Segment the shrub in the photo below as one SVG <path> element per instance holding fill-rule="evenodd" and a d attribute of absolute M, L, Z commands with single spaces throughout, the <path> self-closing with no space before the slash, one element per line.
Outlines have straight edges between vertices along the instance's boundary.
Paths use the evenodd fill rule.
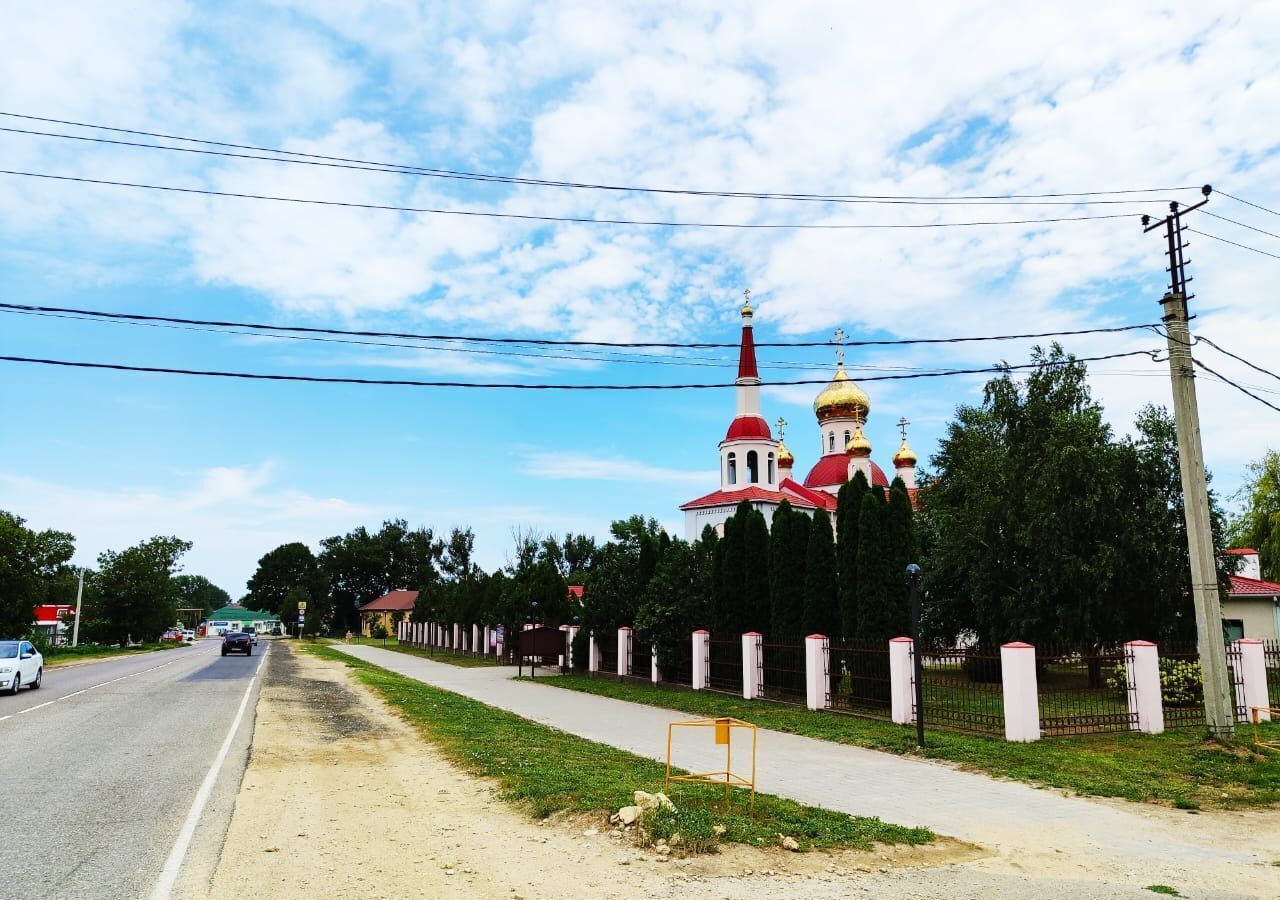
<path fill-rule="evenodd" d="M 1160 658 L 1159 665 L 1162 699 L 1163 703 L 1168 706 L 1192 706 L 1201 702 L 1203 696 L 1201 663 L 1178 659 Z M 1123 693 L 1127 691 L 1127 668 L 1122 664 L 1116 667 L 1113 673 L 1107 680 L 1107 685 L 1117 691 Z"/>

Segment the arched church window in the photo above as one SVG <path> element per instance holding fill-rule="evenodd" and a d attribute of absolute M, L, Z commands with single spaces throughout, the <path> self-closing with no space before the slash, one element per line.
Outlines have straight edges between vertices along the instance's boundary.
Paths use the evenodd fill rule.
<path fill-rule="evenodd" d="M 835 436 L 834 432 L 830 432 L 828 436 L 829 438 L 829 443 L 828 452 L 834 452 L 835 448 Z"/>
<path fill-rule="evenodd" d="M 754 484 L 759 482 L 758 456 L 757 451 L 752 450 L 747 453 L 746 461 L 748 472 L 748 482 Z"/>
<path fill-rule="evenodd" d="M 847 448 L 847 446 L 851 436 L 850 432 L 846 430 L 844 433 L 844 443 Z"/>
<path fill-rule="evenodd" d="M 771 484 L 775 483 L 776 479 L 775 472 L 775 457 L 773 453 L 768 453 L 768 483 Z"/>
<path fill-rule="evenodd" d="M 737 479 L 736 464 L 736 453 L 730 452 L 727 456 L 727 478 L 726 480 L 728 484 L 736 484 Z"/>

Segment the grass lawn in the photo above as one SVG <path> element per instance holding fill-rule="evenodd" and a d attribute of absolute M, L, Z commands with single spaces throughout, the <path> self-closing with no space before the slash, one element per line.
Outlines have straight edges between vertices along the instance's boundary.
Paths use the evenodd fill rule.
<path fill-rule="evenodd" d="M 542 818 L 561 811 L 580 813 L 611 811 L 632 803 L 633 790 L 660 791 L 666 770 L 659 763 L 526 720 L 511 713 L 399 675 L 324 645 L 306 645 L 303 649 L 326 659 L 341 662 L 354 670 L 354 676 L 385 699 L 407 721 L 463 770 L 498 780 L 504 798 Z M 757 796 L 754 816 L 749 814 L 745 798 L 737 791 L 732 805 L 724 808 L 722 789 L 692 784 L 672 788 L 677 813 L 658 817 L 650 826 L 654 839 L 679 833 L 686 849 L 704 849 L 718 842 L 712 828 L 720 823 L 727 830 L 721 840 L 758 845 L 777 845 L 779 833 L 793 837 L 803 848 L 870 848 L 874 843 L 923 844 L 935 839 L 927 829 L 903 827 L 868 818 L 815 808 L 763 794 Z"/>
<path fill-rule="evenodd" d="M 1233 743 L 1205 739 L 1202 729 L 1176 729 L 1157 736 L 1126 733 L 1047 738 L 1031 744 L 1010 743 L 998 738 L 935 730 L 927 731 L 924 757 L 953 762 L 970 769 L 1025 782 L 1068 789 L 1079 794 L 1172 804 L 1181 808 L 1263 806 L 1280 803 L 1280 753 L 1254 752 L 1250 725 L 1242 725 Z M 709 693 L 680 690 L 582 675 L 568 675 L 539 681 L 543 684 L 708 716 L 725 715 L 737 717 L 770 729 L 902 754 L 917 754 L 914 729 L 885 722 Z M 1263 735 L 1280 740 L 1280 722 L 1263 726 Z"/>
<path fill-rule="evenodd" d="M 400 643 L 396 638 L 379 639 L 360 637 L 352 639 L 353 644 L 372 646 L 429 659 L 438 662 L 461 667 L 499 666 L 503 664 L 493 655 L 477 657 L 471 654 L 436 648 L 432 651 Z M 333 644 L 342 643 L 334 639 Z"/>
<path fill-rule="evenodd" d="M 45 657 L 45 668 L 54 668 L 76 662 L 174 649 L 185 645 L 172 641 L 148 643 L 127 647 L 114 647 L 90 645 L 84 645 L 74 648 L 60 648 L 53 654 Z"/>

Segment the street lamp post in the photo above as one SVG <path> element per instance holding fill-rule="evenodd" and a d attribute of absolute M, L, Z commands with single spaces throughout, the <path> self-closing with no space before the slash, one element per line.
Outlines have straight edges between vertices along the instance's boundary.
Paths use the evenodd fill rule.
<path fill-rule="evenodd" d="M 922 568 L 914 562 L 906 567 L 907 581 L 910 587 L 911 597 L 911 625 L 913 668 L 915 718 L 918 747 L 925 748 L 924 728 L 924 712 L 922 678 L 922 672 L 921 607 L 919 585 Z"/>

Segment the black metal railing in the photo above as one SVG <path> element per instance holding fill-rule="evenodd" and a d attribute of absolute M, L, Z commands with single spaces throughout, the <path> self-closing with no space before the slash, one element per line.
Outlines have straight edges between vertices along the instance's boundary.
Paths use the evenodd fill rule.
<path fill-rule="evenodd" d="M 762 643 L 761 688 L 760 693 L 763 698 L 788 703 L 804 705 L 806 701 L 806 680 L 805 647 L 803 642 L 788 641 L 766 642 Z"/>
<path fill-rule="evenodd" d="M 1245 702 L 1242 680 L 1242 653 L 1240 647 L 1228 641 L 1225 648 L 1227 666 L 1230 685 L 1230 698 L 1237 723 L 1250 721 L 1250 713 Z"/>
<path fill-rule="evenodd" d="M 1193 644 L 1165 642 L 1159 645 L 1158 649 L 1164 720 L 1165 728 L 1204 727 L 1206 722 L 1203 694 L 1202 673 L 1198 648 Z"/>
<path fill-rule="evenodd" d="M 1137 728 L 1136 709 L 1131 710 L 1126 669 L 1127 659 L 1123 650 L 1074 651 L 1036 646 L 1036 668 L 1041 731 L 1044 736 L 1050 736 L 1131 731 Z"/>
<path fill-rule="evenodd" d="M 608 634 L 604 639 L 596 636 L 596 644 L 599 660 L 599 669 L 596 674 L 613 677 L 617 677 L 618 650 L 616 632 Z"/>
<path fill-rule="evenodd" d="M 658 645 L 659 670 L 662 682 L 690 687 L 692 686 L 692 641 L 688 638 L 674 642 L 671 646 Z"/>
<path fill-rule="evenodd" d="M 713 635 L 708 642 L 709 656 L 708 689 L 741 696 L 743 688 L 742 657 L 742 646 L 741 637 L 720 638 Z"/>
<path fill-rule="evenodd" d="M 925 726 L 953 728 L 957 730 L 991 734 L 1004 734 L 1004 712 L 1000 657 L 998 653 L 974 649 L 926 650 L 922 655 L 922 693 Z"/>
<path fill-rule="evenodd" d="M 891 715 L 891 689 L 888 645 L 884 642 L 845 641 L 828 647 L 828 668 L 829 675 L 828 696 L 831 711 L 873 718 L 889 719 Z"/>
<path fill-rule="evenodd" d="M 628 669 L 629 677 L 646 682 L 650 682 L 652 675 L 651 669 L 652 665 L 652 644 L 650 640 L 643 638 L 633 631 L 631 645 L 631 659 Z"/>
<path fill-rule="evenodd" d="M 1276 641 L 1264 641 L 1264 658 L 1268 689 L 1269 705 L 1274 708 L 1280 708 L 1280 640 Z"/>

